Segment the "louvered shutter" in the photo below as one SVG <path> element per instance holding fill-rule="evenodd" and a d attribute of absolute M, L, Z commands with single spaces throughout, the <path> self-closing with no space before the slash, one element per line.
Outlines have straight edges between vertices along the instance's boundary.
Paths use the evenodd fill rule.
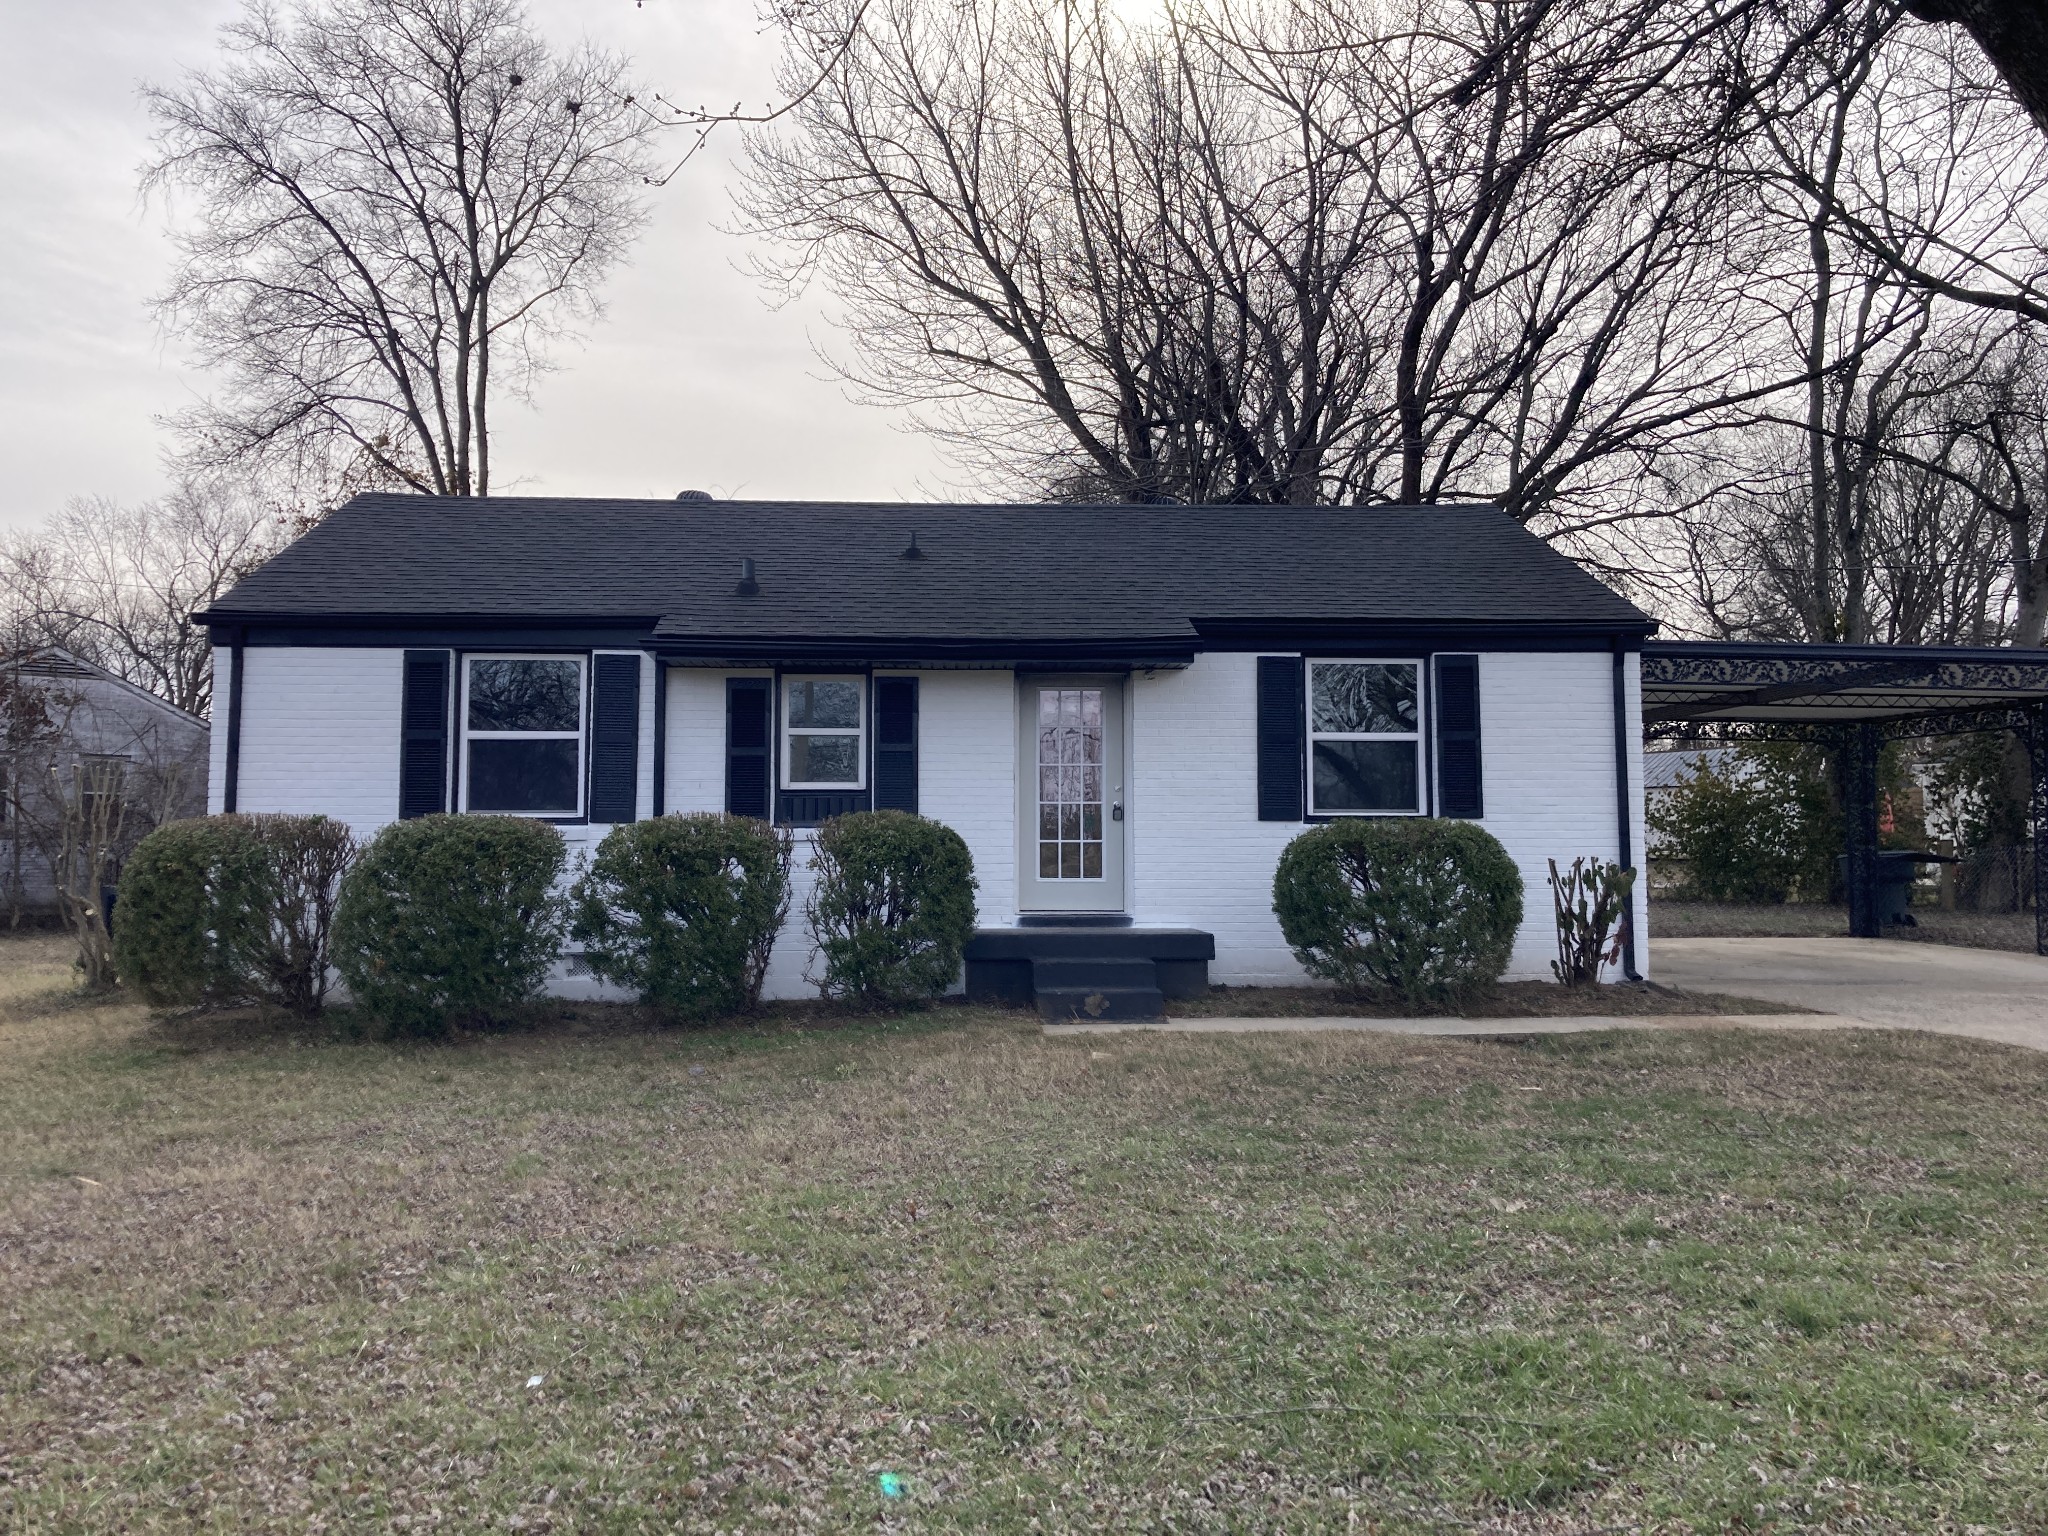
<path fill-rule="evenodd" d="M 590 807 L 589 820 L 594 823 L 618 823 L 634 821 L 637 813 L 641 657 L 634 655 L 599 654 L 593 658 Z"/>
<path fill-rule="evenodd" d="M 875 738 L 874 807 L 918 813 L 918 679 L 914 677 L 882 677 L 875 680 Z"/>
<path fill-rule="evenodd" d="M 770 787 L 770 710 L 771 680 L 763 678 L 732 678 L 727 680 L 727 813 L 766 819 L 769 815 Z"/>
<path fill-rule="evenodd" d="M 1261 657 L 1257 659 L 1257 784 L 1258 818 L 1263 821 L 1299 821 L 1303 819 L 1304 793 L 1304 664 L 1300 657 Z"/>
<path fill-rule="evenodd" d="M 402 689 L 400 819 L 410 819 L 448 810 L 448 754 L 452 653 L 438 650 L 409 650 L 404 653 Z"/>
<path fill-rule="evenodd" d="M 1446 817 L 1473 819 L 1483 817 L 1483 790 L 1477 655 L 1440 655 L 1434 658 L 1436 746 L 1439 814 Z"/>

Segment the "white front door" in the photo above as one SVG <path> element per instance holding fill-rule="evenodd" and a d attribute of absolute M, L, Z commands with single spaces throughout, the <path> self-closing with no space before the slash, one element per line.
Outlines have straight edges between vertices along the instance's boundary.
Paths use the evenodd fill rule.
<path fill-rule="evenodd" d="M 1122 913 L 1125 903 L 1123 685 L 1118 678 L 1024 676 L 1020 680 L 1020 910 Z"/>

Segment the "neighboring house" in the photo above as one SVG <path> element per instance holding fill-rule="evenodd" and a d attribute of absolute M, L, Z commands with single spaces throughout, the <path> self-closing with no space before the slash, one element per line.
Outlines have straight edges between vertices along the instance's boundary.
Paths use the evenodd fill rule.
<path fill-rule="evenodd" d="M 1545 978 L 1555 950 L 1546 861 L 1584 854 L 1632 861 L 1642 845 L 1638 650 L 1653 621 L 1493 507 L 918 506 L 716 502 L 692 494 L 675 502 L 359 496 L 239 584 L 208 613 L 224 727 L 213 740 L 212 808 L 326 813 L 368 835 L 395 818 L 448 810 L 543 816 L 584 853 L 615 823 L 669 812 L 728 811 L 800 827 L 871 805 L 917 811 L 961 832 L 976 861 L 981 929 L 969 950 L 968 989 L 1022 998 L 1065 982 L 1130 989 L 1118 1008 L 1199 984 L 1303 981 L 1270 907 L 1279 852 L 1310 823 L 1349 815 L 1471 817 L 1497 835 L 1524 871 L 1527 913 L 1510 974 Z M 770 996 L 806 993 L 801 888 L 769 976 Z"/>
<path fill-rule="evenodd" d="M 208 724 L 109 672 L 55 647 L 0 658 L 0 915 L 52 912 L 57 906 L 57 872 L 77 873 L 88 854 L 98 870 L 84 883 L 97 887 L 143 835 L 164 820 L 205 813 Z"/>

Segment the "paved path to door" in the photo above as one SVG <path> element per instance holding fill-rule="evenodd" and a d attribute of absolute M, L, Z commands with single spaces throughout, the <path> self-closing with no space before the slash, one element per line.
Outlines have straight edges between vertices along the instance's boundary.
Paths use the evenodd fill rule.
<path fill-rule="evenodd" d="M 1960 1034 L 2048 1051 L 2048 957 L 1907 941 L 1839 938 L 1703 938 L 1658 940 L 1651 935 L 1651 971 L 1657 982 L 1685 990 L 1720 992 L 1800 1005 L 1867 1025 Z"/>
<path fill-rule="evenodd" d="M 1902 941 L 1833 938 L 1652 939 L 1652 966 L 1657 982 L 1684 990 L 1747 996 L 1821 1010 L 1809 1015 L 1593 1016 L 1506 1019 L 1230 1018 L 1220 1017 L 1047 1025 L 1049 1034 L 1105 1033 L 1132 1029 L 1195 1033 L 1366 1031 L 1413 1035 L 1516 1036 L 1623 1028 L 1668 1029 L 1721 1028 L 1799 1029 L 1857 1027 L 1904 1028 L 1963 1035 L 2048 1051 L 2048 957 Z"/>

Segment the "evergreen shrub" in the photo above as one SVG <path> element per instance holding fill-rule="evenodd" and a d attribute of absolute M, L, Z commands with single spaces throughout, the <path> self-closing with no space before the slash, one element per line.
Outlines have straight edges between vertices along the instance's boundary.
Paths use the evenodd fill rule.
<path fill-rule="evenodd" d="M 976 884 L 969 850 L 958 833 L 939 823 L 897 810 L 850 813 L 824 822 L 817 835 L 812 865 L 816 881 L 805 912 L 825 971 L 820 986 L 828 997 L 867 1007 L 903 1006 L 946 992 L 959 974 L 964 948 L 974 929 Z"/>
<path fill-rule="evenodd" d="M 788 908 L 791 835 L 758 819 L 708 813 L 666 816 L 618 826 L 608 833 L 572 893 L 573 934 L 594 976 L 635 991 L 647 1005 L 674 1016 L 700 1018 L 755 1008 L 773 947 Z"/>
<path fill-rule="evenodd" d="M 330 934 L 341 882 L 357 848 L 347 825 L 322 816 L 231 814 L 167 823 L 144 838 L 123 869 L 116 902 L 114 942 L 117 972 L 151 1004 L 158 1007 L 264 1001 L 304 1014 L 316 1013 L 324 1002 L 331 965 Z"/>
<path fill-rule="evenodd" d="M 356 1003 L 391 1034 L 440 1035 L 458 1024 L 500 1022 L 538 995 L 562 946 L 564 904 L 554 890 L 567 858 L 562 836 L 553 826 L 533 820 L 485 815 L 433 815 L 390 824 L 366 847 L 343 885 L 334 931 L 335 962 Z"/>
<path fill-rule="evenodd" d="M 273 900 L 263 850 L 244 816 L 215 816 L 168 822 L 146 835 L 125 864 L 118 883 L 112 934 L 117 975 L 154 1008 L 233 1003 L 253 997 L 262 943 L 263 913 Z"/>
<path fill-rule="evenodd" d="M 1411 1003 L 1446 999 L 1496 981 L 1506 968 L 1524 911 L 1521 873 L 1496 838 L 1470 822 L 1419 818 L 1349 818 L 1322 825 L 1300 835 L 1283 851 L 1275 876 L 1273 906 L 1286 940 L 1305 969 L 1354 995 L 1384 987 Z"/>

